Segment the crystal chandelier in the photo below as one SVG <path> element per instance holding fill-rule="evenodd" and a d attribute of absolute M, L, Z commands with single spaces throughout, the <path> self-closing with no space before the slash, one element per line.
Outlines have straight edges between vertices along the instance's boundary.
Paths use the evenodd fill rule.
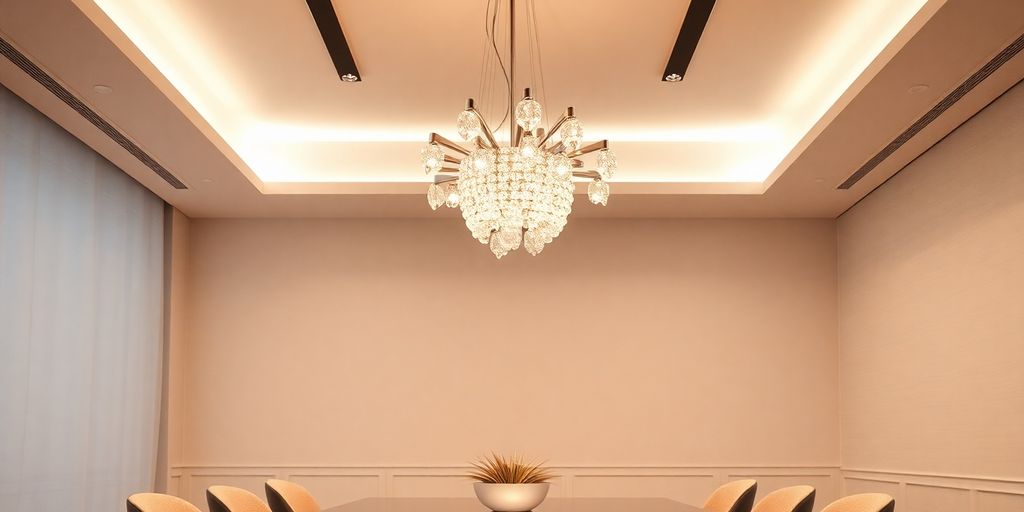
<path fill-rule="evenodd" d="M 430 133 L 429 144 L 420 152 L 425 172 L 435 176 L 427 191 L 428 204 L 435 210 L 442 206 L 458 207 L 472 236 L 483 244 L 487 244 L 498 259 L 521 246 L 532 255 L 536 255 L 564 229 L 573 205 L 574 179 L 589 180 L 588 195 L 591 202 L 602 206 L 607 204 L 609 189 L 607 181 L 616 171 L 617 161 L 606 140 L 586 145 L 582 144 L 582 127 L 570 106 L 548 131 L 541 127 L 542 107 L 527 88 L 522 99 L 515 105 L 512 91 L 515 81 L 515 0 L 509 0 L 509 40 L 508 113 L 511 117 L 509 146 L 500 145 L 472 99 L 467 100 L 466 109 L 458 115 L 456 126 L 459 135 L 470 147 L 464 147 L 436 133 Z M 586 170 L 580 157 L 597 152 L 595 170 Z"/>

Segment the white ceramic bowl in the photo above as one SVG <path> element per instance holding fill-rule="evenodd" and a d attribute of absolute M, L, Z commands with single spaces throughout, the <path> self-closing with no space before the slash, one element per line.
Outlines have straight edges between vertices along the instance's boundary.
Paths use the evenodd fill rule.
<path fill-rule="evenodd" d="M 498 484 L 479 482 L 474 482 L 474 490 L 480 502 L 494 512 L 526 512 L 532 510 L 543 502 L 548 492 L 550 483 L 516 484 Z"/>

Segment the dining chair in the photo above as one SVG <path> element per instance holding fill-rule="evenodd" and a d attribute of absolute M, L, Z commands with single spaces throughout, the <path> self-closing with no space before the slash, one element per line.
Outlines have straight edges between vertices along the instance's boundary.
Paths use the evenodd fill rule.
<path fill-rule="evenodd" d="M 127 498 L 126 503 L 127 512 L 200 512 L 199 509 L 187 501 L 177 497 L 169 495 L 157 493 L 139 493 L 131 495 Z"/>
<path fill-rule="evenodd" d="M 320 512 L 320 507 L 308 490 L 302 486 L 285 480 L 271 479 L 264 484 L 268 503 L 272 512 Z"/>
<path fill-rule="evenodd" d="M 763 497 L 753 508 L 753 512 L 811 512 L 815 496 L 815 491 L 814 487 L 806 485 L 786 487 L 772 492 Z"/>
<path fill-rule="evenodd" d="M 271 512 L 267 505 L 256 495 L 246 490 L 240 488 L 220 485 L 208 487 L 206 494 L 210 512 Z"/>
<path fill-rule="evenodd" d="M 708 512 L 751 512 L 755 497 L 757 486 L 756 480 L 750 479 L 729 482 L 717 488 L 708 498 L 704 504 L 703 509 Z"/>
<path fill-rule="evenodd" d="M 894 512 L 895 506 L 895 501 L 890 495 L 881 493 L 865 493 L 852 495 L 838 499 L 825 507 L 821 512 Z"/>

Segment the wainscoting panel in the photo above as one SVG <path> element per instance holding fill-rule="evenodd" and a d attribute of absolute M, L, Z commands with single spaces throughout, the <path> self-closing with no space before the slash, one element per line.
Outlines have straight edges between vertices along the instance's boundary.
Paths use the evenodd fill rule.
<path fill-rule="evenodd" d="M 316 498 L 322 508 L 333 507 L 368 497 L 375 497 L 383 494 L 383 487 L 385 480 L 380 474 L 370 474 L 355 472 L 348 474 L 335 474 L 306 471 L 298 471 L 283 475 L 286 479 L 292 481 L 308 489 Z"/>
<path fill-rule="evenodd" d="M 970 510 L 970 491 L 966 489 L 931 485 L 915 484 L 907 484 L 905 505 L 908 512 L 962 512 Z"/>
<path fill-rule="evenodd" d="M 877 470 L 842 469 L 842 495 L 869 492 L 880 492 L 892 495 L 896 500 L 896 510 L 903 512 L 1024 512 L 1024 479 L 1002 478 L 962 475 L 947 475 L 920 473 L 902 473 Z"/>
<path fill-rule="evenodd" d="M 188 500 L 203 510 L 207 510 L 205 490 L 209 485 L 234 485 L 264 496 L 263 484 L 267 478 L 278 478 L 294 481 L 308 488 L 324 509 L 368 497 L 473 497 L 471 482 L 464 476 L 468 467 L 342 467 L 320 466 L 181 466 L 172 468 L 171 492 Z M 785 485 L 812 484 L 819 490 L 815 511 L 838 497 L 840 474 L 837 467 L 552 467 L 559 477 L 553 480 L 549 497 L 664 497 L 699 506 L 718 485 L 740 478 L 753 478 L 759 481 L 759 496 Z"/>
<path fill-rule="evenodd" d="M 1007 492 L 989 491 L 977 491 L 976 500 L 976 510 L 987 512 L 1017 512 L 1024 511 L 1024 494 Z"/>
<path fill-rule="evenodd" d="M 182 496 L 181 487 L 182 478 L 181 473 L 176 470 L 171 472 L 168 480 L 167 491 L 170 494 L 177 496 Z"/>
<path fill-rule="evenodd" d="M 578 474 L 573 477 L 573 496 L 586 497 L 662 497 L 693 504 L 701 504 L 716 487 L 716 480 L 713 474 L 682 475 L 662 474 L 643 475 L 617 474 L 606 475 Z"/>
<path fill-rule="evenodd" d="M 902 487 L 899 481 L 857 477 L 844 477 L 844 495 L 867 493 L 883 493 L 894 497 L 901 506 L 903 505 Z"/>
<path fill-rule="evenodd" d="M 391 476 L 390 481 L 390 491 L 386 496 L 403 497 L 472 497 L 474 493 L 465 476 L 459 473 L 443 474 L 404 474 L 400 472 Z"/>

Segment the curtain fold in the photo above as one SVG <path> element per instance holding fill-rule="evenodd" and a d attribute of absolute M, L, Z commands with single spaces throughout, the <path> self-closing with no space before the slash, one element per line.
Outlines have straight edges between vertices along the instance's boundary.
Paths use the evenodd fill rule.
<path fill-rule="evenodd" d="M 163 298 L 163 201 L 4 88 L 0 87 L 0 510 L 121 510 L 128 494 L 153 488 L 160 404 Z"/>

